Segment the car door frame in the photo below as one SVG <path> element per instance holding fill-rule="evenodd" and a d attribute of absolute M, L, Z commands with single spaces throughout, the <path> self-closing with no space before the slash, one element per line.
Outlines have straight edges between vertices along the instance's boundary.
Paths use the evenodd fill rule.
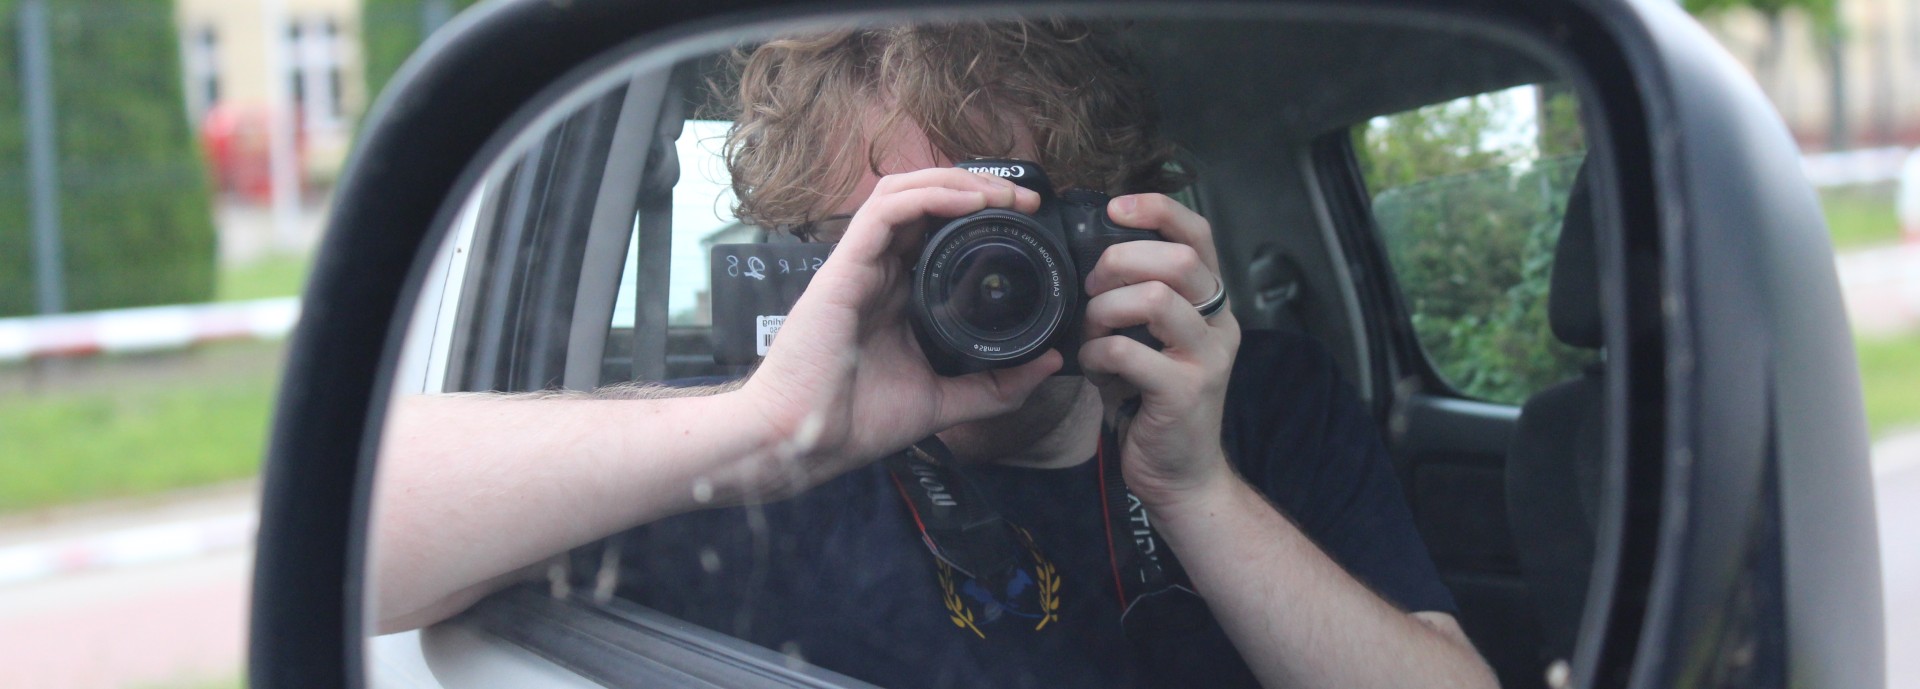
<path fill-rule="evenodd" d="M 1523 667 L 1537 667 L 1535 650 L 1485 642 L 1522 643 L 1539 635 L 1514 553 L 1503 489 L 1506 453 L 1519 418 L 1520 407 L 1472 398 L 1459 391 L 1441 375 L 1413 326 L 1410 308 L 1382 238 L 1349 128 L 1316 137 L 1309 153 L 1319 192 L 1350 268 L 1371 351 L 1374 408 L 1410 509 L 1445 583 L 1452 589 L 1459 609 L 1458 620 L 1508 687 L 1523 679 Z M 1432 507 L 1425 504 L 1427 480 L 1453 490 L 1490 480 L 1494 491 L 1480 490 L 1477 507 L 1491 513 L 1459 514 L 1457 509 L 1475 502 L 1462 499 Z M 1502 627 L 1484 617 L 1517 616 L 1521 624 Z M 1581 124 L 1586 131 L 1603 131 L 1604 123 L 1591 118 Z M 1500 640 L 1485 638 L 1496 630 L 1505 632 Z"/>

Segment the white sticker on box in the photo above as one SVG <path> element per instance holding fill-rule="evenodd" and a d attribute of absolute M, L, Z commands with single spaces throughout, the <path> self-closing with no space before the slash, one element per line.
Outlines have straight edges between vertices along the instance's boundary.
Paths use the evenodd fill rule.
<path fill-rule="evenodd" d="M 767 355 L 774 339 L 787 317 L 783 315 L 763 315 L 757 317 L 756 351 L 758 356 L 763 356 Z"/>

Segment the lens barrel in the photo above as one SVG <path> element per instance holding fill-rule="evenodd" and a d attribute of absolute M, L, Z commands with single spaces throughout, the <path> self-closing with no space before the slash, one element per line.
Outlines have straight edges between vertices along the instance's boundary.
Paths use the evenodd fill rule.
<path fill-rule="evenodd" d="M 931 236 L 915 269 L 912 310 L 916 332 L 934 369 L 948 375 L 1013 366 L 1036 358 L 1049 347 L 1078 296 L 1078 286 L 1057 236 L 1030 216 L 1001 209 L 987 209 L 952 221 Z"/>

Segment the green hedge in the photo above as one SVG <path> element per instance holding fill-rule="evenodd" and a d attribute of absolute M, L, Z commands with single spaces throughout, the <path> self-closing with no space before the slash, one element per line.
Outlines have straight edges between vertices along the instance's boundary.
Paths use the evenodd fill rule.
<path fill-rule="evenodd" d="M 1571 377 L 1594 359 L 1591 352 L 1566 346 L 1553 336 L 1549 325 L 1548 297 L 1552 265 L 1571 183 L 1582 159 L 1576 155 L 1536 160 L 1529 167 L 1503 166 L 1434 178 L 1381 192 L 1372 205 L 1417 335 L 1442 377 L 1466 395 L 1501 403 L 1519 404 L 1534 392 Z"/>
<path fill-rule="evenodd" d="M 178 41 L 171 5 L 167 0 L 52 0 L 47 7 L 53 78 L 67 308 L 72 311 L 209 300 L 215 286 L 216 236 L 212 218 L 210 182 L 185 111 Z M 34 313 L 35 301 L 17 0 L 0 0 L 0 317 Z"/>
<path fill-rule="evenodd" d="M 463 10 L 475 4 L 477 0 L 364 0 L 362 27 L 363 54 L 368 93 L 378 95 L 401 65 L 423 41 L 428 32 L 432 4 L 437 1 L 450 13 Z"/>
<path fill-rule="evenodd" d="M 1513 138 L 1515 113 L 1487 97 L 1468 98 L 1387 116 L 1354 128 L 1354 147 L 1373 198 L 1371 208 L 1418 338 L 1445 382 L 1470 397 L 1517 405 L 1534 392 L 1572 376 L 1594 359 L 1594 353 L 1562 345 L 1551 333 L 1547 311 L 1551 269 L 1568 193 L 1585 152 L 1575 96 L 1562 85 L 1548 84 L 1537 92 L 1534 141 L 1528 147 Z"/>

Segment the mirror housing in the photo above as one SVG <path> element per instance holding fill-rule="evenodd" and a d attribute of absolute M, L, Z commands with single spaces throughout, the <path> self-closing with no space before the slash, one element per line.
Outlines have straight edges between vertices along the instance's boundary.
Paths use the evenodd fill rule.
<path fill-rule="evenodd" d="M 1571 57 L 1606 126 L 1591 144 L 1603 170 L 1595 198 L 1603 220 L 1599 249 L 1609 356 L 1625 373 L 1609 380 L 1609 503 L 1573 686 L 1671 686 L 1739 676 L 1739 651 L 1776 635 L 1786 685 L 1875 688 L 1884 682 L 1880 582 L 1864 419 L 1848 330 L 1816 200 L 1801 175 L 1792 141 L 1758 90 L 1707 34 L 1670 2 L 1400 0 L 1316 7 L 1327 12 L 1433 13 L 1555 46 Z M 817 12 L 819 7 L 756 2 L 634 4 L 608 0 L 498 2 L 459 17 L 413 56 L 376 104 L 344 175 L 292 343 L 265 472 L 253 602 L 249 681 L 256 688 L 361 684 L 367 510 L 380 429 L 410 306 L 433 249 L 488 163 L 555 98 L 614 60 L 717 30 Z M 899 6 L 860 1 L 835 6 L 847 12 L 905 12 Z M 1058 4 L 1112 13 L 1116 4 Z M 1749 604 L 1772 594 L 1776 610 Z"/>

